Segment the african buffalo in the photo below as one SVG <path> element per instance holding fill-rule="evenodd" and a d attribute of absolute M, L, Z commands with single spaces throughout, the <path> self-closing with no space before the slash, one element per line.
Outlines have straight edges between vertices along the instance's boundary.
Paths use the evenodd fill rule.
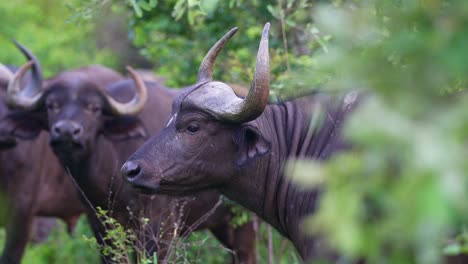
<path fill-rule="evenodd" d="M 276 104 L 268 104 L 269 94 L 269 64 L 268 41 L 269 22 L 264 28 L 258 52 L 254 78 L 249 92 L 245 99 L 237 97 L 230 86 L 222 82 L 213 81 L 213 65 L 218 54 L 227 41 L 235 34 L 237 28 L 232 29 L 211 48 L 201 64 L 198 74 L 197 83 L 174 99 L 171 117 L 166 127 L 158 134 L 150 139 L 128 159 L 121 170 L 122 175 L 129 184 L 139 191 L 152 194 L 186 195 L 209 189 L 216 189 L 226 196 L 254 212 L 292 241 L 299 253 L 307 261 L 313 256 L 332 256 L 313 239 L 305 236 L 300 229 L 302 218 L 315 210 L 318 190 L 306 190 L 292 183 L 283 173 L 287 159 L 304 157 L 320 160 L 328 159 L 332 153 L 344 146 L 341 136 L 341 130 L 346 117 L 356 103 L 356 94 L 352 93 L 338 100 L 319 93 Z M 312 109 L 322 108 L 325 112 L 324 119 L 318 118 Z"/>
<path fill-rule="evenodd" d="M 17 140 L 8 135 L 0 134 L 0 198 L 3 222 L 6 226 L 6 242 L 0 259 L 0 263 L 20 263 L 25 247 L 32 231 L 33 221 L 34 216 L 46 216 L 59 217 L 67 223 L 67 228 L 70 233 L 79 215 L 84 212 L 84 208 L 76 192 L 70 177 L 64 171 L 48 145 L 48 135 L 44 132 L 37 136 L 36 140 L 25 142 Z M 7 106 L 7 85 L 13 74 L 10 69 L 0 64 L 0 117 L 4 117 L 10 112 Z M 29 59 L 35 60 L 34 56 L 20 46 L 22 50 Z M 39 72 L 33 70 L 32 75 L 40 76 Z M 21 125 L 28 125 L 26 119 Z M 18 111 L 18 117 L 21 118 L 22 113 Z"/>
<path fill-rule="evenodd" d="M 186 234 L 195 229 L 209 228 L 221 242 L 236 253 L 239 263 L 255 263 L 254 245 L 255 235 L 252 222 L 236 229 L 232 228 L 230 221 L 232 215 L 230 208 L 219 203 L 219 193 L 214 191 L 206 192 L 189 201 L 182 201 L 182 210 L 178 206 L 179 199 L 141 195 L 125 184 L 119 174 L 120 168 L 125 160 L 140 146 L 144 143 L 147 133 L 156 133 L 165 126 L 172 100 L 179 92 L 164 87 L 157 83 L 144 82 L 140 76 L 129 67 L 129 71 L 133 80 L 117 80 L 109 86 L 93 77 L 102 74 L 98 68 L 83 68 L 63 72 L 52 78 L 43 86 L 37 80 L 36 85 L 22 89 L 20 83 L 23 73 L 31 67 L 40 69 L 38 62 L 25 64 L 15 76 L 9 88 L 9 103 L 25 115 L 31 123 L 27 126 L 21 126 L 14 112 L 4 119 L 0 126 L 0 130 L 7 134 L 24 139 L 33 138 L 43 129 L 50 132 L 50 145 L 63 166 L 67 168 L 79 187 L 87 203 L 88 209 L 88 217 L 98 242 L 104 245 L 105 228 L 95 214 L 94 208 L 98 206 L 106 210 L 125 227 L 135 230 L 138 234 L 146 252 L 150 254 L 159 248 L 158 257 L 163 259 L 175 229 L 180 229 L 175 233 Z M 174 228 L 174 217 L 169 217 L 174 211 L 178 218 L 183 218 L 185 225 Z M 150 217 L 152 221 L 146 226 L 141 220 L 141 216 Z M 163 224 L 172 230 L 158 234 Z M 211 213 L 206 221 L 199 221 L 206 213 Z M 158 236 L 161 236 L 160 243 L 156 243 Z M 216 205 L 216 210 L 210 210 Z"/>

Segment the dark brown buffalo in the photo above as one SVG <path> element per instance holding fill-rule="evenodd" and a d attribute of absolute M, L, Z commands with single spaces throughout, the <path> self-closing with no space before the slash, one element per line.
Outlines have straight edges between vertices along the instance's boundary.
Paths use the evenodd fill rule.
<path fill-rule="evenodd" d="M 0 201 L 2 224 L 6 224 L 6 239 L 0 263 L 20 263 L 25 247 L 32 231 L 33 221 L 34 216 L 46 216 L 59 217 L 67 223 L 67 228 L 71 232 L 79 215 L 84 212 L 84 208 L 76 192 L 70 177 L 66 174 L 48 145 L 48 136 L 44 131 L 34 141 L 17 141 L 7 135 L 0 135 Z M 3 117 L 9 113 L 6 102 L 6 90 L 9 79 L 14 75 L 9 69 L 0 64 L 0 117 Z M 29 59 L 33 59 L 28 53 Z"/>
<path fill-rule="evenodd" d="M 123 182 L 119 174 L 120 168 L 125 160 L 143 143 L 147 133 L 156 133 L 163 128 L 169 115 L 172 101 L 177 92 L 166 88 L 156 83 L 144 83 L 138 74 L 129 68 L 133 80 L 123 80 L 107 86 L 93 79 L 96 69 L 83 68 L 64 72 L 51 79 L 40 89 L 41 85 L 22 90 L 19 84 L 22 74 L 17 74 L 9 92 L 10 104 L 19 109 L 33 124 L 26 127 L 19 125 L 15 113 L 9 115 L 0 125 L 2 132 L 25 139 L 32 138 L 42 130 L 50 131 L 50 143 L 55 153 L 61 162 L 69 171 L 87 200 L 89 209 L 88 216 L 98 241 L 103 244 L 105 229 L 95 215 L 94 208 L 98 206 L 109 211 L 111 216 L 127 227 L 139 232 L 141 242 L 149 254 L 160 248 L 159 257 L 163 258 L 174 232 L 174 225 L 181 217 L 185 224 L 177 228 L 177 233 L 184 235 L 195 229 L 209 228 L 222 243 L 236 253 L 239 263 L 255 263 L 254 245 L 255 235 L 252 222 L 234 230 L 230 224 L 232 214 L 229 208 L 219 203 L 219 193 L 212 191 L 199 195 L 194 200 L 179 202 L 185 204 L 181 210 L 177 199 L 166 197 L 152 197 L 139 194 Z M 145 228 L 139 216 L 150 217 L 152 221 Z M 26 70 L 30 67 L 39 68 L 37 63 L 24 65 L 20 71 Z M 158 234 L 163 223 L 172 230 Z M 154 237 L 161 236 L 160 244 L 156 244 Z M 210 212 L 206 221 L 198 220 Z M 177 217 L 167 217 L 176 210 Z M 218 206 L 213 212 L 209 209 Z"/>
<path fill-rule="evenodd" d="M 269 23 L 264 29 L 257 57 L 257 63 L 253 81 L 249 92 L 245 99 L 237 97 L 227 84 L 212 80 L 213 66 L 216 57 L 225 44 L 238 29 L 233 29 L 213 46 L 204 59 L 200 67 L 197 83 L 185 91 L 174 100 L 171 118 L 165 129 L 145 143 L 122 167 L 122 176 L 137 190 L 152 194 L 185 195 L 208 189 L 215 189 L 254 212 L 291 240 L 302 257 L 307 260 L 312 256 L 334 257 L 312 239 L 304 236 L 300 229 L 302 217 L 313 212 L 316 205 L 317 191 L 306 191 L 290 182 L 284 175 L 283 170 L 287 159 L 302 157 L 321 160 L 327 159 L 335 151 L 343 147 L 340 132 L 345 118 L 355 103 L 357 95 L 352 93 L 337 101 L 322 94 L 315 94 L 279 104 L 267 104 L 269 95 L 269 70 L 268 37 Z M 325 111 L 324 116 L 314 116 L 313 110 L 319 108 Z"/>

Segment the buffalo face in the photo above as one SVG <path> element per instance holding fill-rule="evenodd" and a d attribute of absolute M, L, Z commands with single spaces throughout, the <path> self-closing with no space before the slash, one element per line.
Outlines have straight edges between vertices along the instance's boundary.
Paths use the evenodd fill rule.
<path fill-rule="evenodd" d="M 160 193 L 174 195 L 188 194 L 210 188 L 220 188 L 231 179 L 237 171 L 256 158 L 269 152 L 270 144 L 256 128 L 254 120 L 262 114 L 267 104 L 269 89 L 268 23 L 264 29 L 258 53 L 254 80 L 248 94 L 245 99 L 238 98 L 227 84 L 212 80 L 213 65 L 218 53 L 237 29 L 233 29 L 229 32 L 213 46 L 205 57 L 199 69 L 197 84 L 178 96 L 173 103 L 172 115 L 165 129 L 145 143 L 123 166 L 121 172 L 123 177 L 132 186 L 143 193 Z"/>
<path fill-rule="evenodd" d="M 48 122 L 48 129 L 50 133 L 50 143 L 56 153 L 63 155 L 67 153 L 86 154 L 96 141 L 98 135 L 101 128 L 100 125 L 103 121 L 104 117 L 103 112 L 105 99 L 99 91 L 98 87 L 92 83 L 83 82 L 79 87 L 74 87 L 62 82 L 52 85 L 50 89 L 45 95 L 45 110 Z"/>
<path fill-rule="evenodd" d="M 127 67 L 134 82 L 129 85 L 125 83 L 123 88 L 132 89 L 130 98 L 122 98 L 128 103 L 122 103 L 121 93 L 122 77 L 118 73 L 101 66 L 91 66 L 63 72 L 53 78 L 43 82 L 39 61 L 31 52 L 21 45 L 16 43 L 20 49 L 30 61 L 24 65 L 16 72 L 8 83 L 7 94 L 8 105 L 13 109 L 0 123 L 0 130 L 1 134 L 14 136 L 23 139 L 32 139 L 38 136 L 41 130 L 47 130 L 50 134 L 50 143 L 58 157 L 73 158 L 81 158 L 92 153 L 97 138 L 103 135 L 113 140 L 131 138 L 144 136 L 145 131 L 140 121 L 136 115 L 142 110 L 147 100 L 147 92 L 145 84 L 140 77 L 132 68 Z M 26 72 L 31 69 L 31 79 L 25 86 L 22 79 Z M 114 96 L 119 97 L 119 101 Z"/>
<path fill-rule="evenodd" d="M 233 137 L 236 128 L 230 125 L 214 121 L 208 116 L 203 113 L 186 113 L 171 121 L 165 129 L 157 136 L 150 139 L 133 155 L 129 159 L 121 169 L 125 180 L 137 189 L 145 193 L 185 194 L 195 192 L 209 187 L 222 185 L 232 174 L 236 168 L 236 164 L 231 161 L 236 158 L 237 146 Z"/>

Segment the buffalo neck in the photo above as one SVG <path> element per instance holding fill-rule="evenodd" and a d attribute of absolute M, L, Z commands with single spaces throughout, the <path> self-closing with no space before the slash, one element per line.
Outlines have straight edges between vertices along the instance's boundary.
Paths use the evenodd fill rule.
<path fill-rule="evenodd" d="M 284 170 L 288 160 L 303 158 L 318 160 L 327 160 L 332 153 L 345 147 L 341 137 L 341 130 L 344 118 L 350 110 L 355 100 L 338 100 L 320 94 L 316 94 L 275 105 L 268 105 L 262 115 L 253 122 L 271 144 L 271 150 L 268 154 L 253 161 L 247 166 L 239 170 L 224 187 L 221 191 L 229 198 L 252 210 L 275 228 L 283 235 L 290 239 L 304 259 L 309 259 L 317 248 L 312 237 L 305 237 L 301 227 L 303 218 L 315 210 L 319 193 L 318 189 L 304 189 L 290 180 Z"/>
<path fill-rule="evenodd" d="M 101 203 L 104 201 L 111 202 L 114 198 L 109 196 L 113 194 L 112 189 L 121 184 L 120 177 L 118 177 L 118 171 L 119 159 L 115 153 L 112 143 L 107 140 L 103 136 L 99 136 L 96 140 L 92 151 L 78 155 L 64 155 L 57 154 L 63 167 L 65 168 L 72 177 L 75 183 L 79 189 L 80 193 L 86 197 L 87 203 L 91 203 L 93 207 L 97 206 L 108 207 L 108 204 Z M 110 172 L 115 172 L 111 175 L 116 175 L 112 179 L 109 176 Z"/>

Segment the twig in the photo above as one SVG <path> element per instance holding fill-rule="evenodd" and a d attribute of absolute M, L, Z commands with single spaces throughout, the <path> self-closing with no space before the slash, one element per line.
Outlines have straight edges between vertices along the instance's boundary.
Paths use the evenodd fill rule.
<path fill-rule="evenodd" d="M 290 71 L 290 67 L 288 55 L 288 49 L 286 33 L 285 28 L 285 12 L 282 6 L 282 0 L 278 0 L 278 5 L 280 10 L 280 21 L 282 34 L 283 44 L 285 52 L 285 57 L 287 69 L 287 73 L 288 72 Z"/>
<path fill-rule="evenodd" d="M 96 209 L 84 192 L 75 179 L 72 175 L 70 169 L 67 167 L 65 167 L 72 181 L 85 200 L 86 202 L 94 213 L 95 213 L 96 217 L 100 223 L 104 226 L 104 224 L 98 216 L 97 217 L 98 213 Z M 104 238 L 101 233 L 100 236 L 100 238 L 105 245 Z M 100 258 L 103 260 L 107 263 L 108 262 L 106 258 Z M 99 249 L 100 252 L 99 252 L 101 256 L 105 257 L 101 252 Z M 95 234 L 94 234 L 95 236 L 97 235 Z"/>
<path fill-rule="evenodd" d="M 259 263 L 260 257 L 259 247 L 258 245 L 260 241 L 259 223 L 259 219 L 257 215 L 252 213 L 253 214 L 252 218 L 255 234 L 256 237 L 255 242 L 256 243 L 255 250 L 256 248 L 255 252 L 256 262 Z"/>
<path fill-rule="evenodd" d="M 206 213 L 202 216 L 190 226 L 187 226 L 187 230 L 181 235 L 184 237 L 191 233 L 192 232 L 201 224 L 213 214 L 216 210 L 222 203 L 222 199 L 220 197 L 219 199 L 215 205 Z"/>
<path fill-rule="evenodd" d="M 285 249 L 288 241 L 287 240 L 283 238 L 280 246 L 280 251 L 278 256 L 278 260 L 277 263 L 281 263 L 281 260 Z"/>
<path fill-rule="evenodd" d="M 269 225 L 267 225 L 268 243 L 268 264 L 273 264 L 273 246 L 272 233 L 271 226 Z"/>

